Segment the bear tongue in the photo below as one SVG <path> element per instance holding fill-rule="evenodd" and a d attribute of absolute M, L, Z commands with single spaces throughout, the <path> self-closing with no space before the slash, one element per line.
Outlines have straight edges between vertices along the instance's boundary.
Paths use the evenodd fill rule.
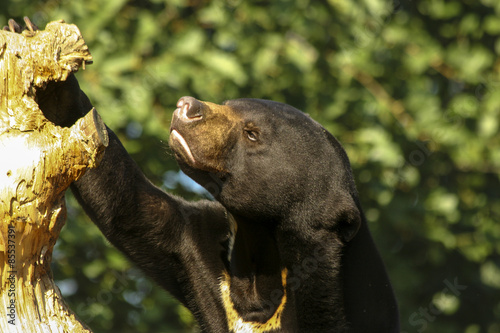
<path fill-rule="evenodd" d="M 180 135 L 178 131 L 174 129 L 171 133 L 172 138 L 178 142 L 182 147 L 189 160 L 190 163 L 194 166 L 196 162 L 194 157 L 187 143 L 184 138 Z"/>

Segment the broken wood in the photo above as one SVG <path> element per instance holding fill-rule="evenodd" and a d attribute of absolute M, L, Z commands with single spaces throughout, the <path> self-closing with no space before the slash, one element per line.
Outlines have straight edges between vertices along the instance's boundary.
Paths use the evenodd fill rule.
<path fill-rule="evenodd" d="M 66 218 L 64 194 L 69 185 L 83 175 L 86 170 L 97 165 L 108 142 L 107 131 L 95 108 L 70 127 L 60 127 L 47 120 L 37 102 L 37 95 L 50 82 L 66 80 L 69 74 L 76 71 L 92 58 L 77 27 L 60 21 L 48 23 L 44 31 L 24 31 L 20 34 L 8 31 L 0 31 L 0 71 L 3 78 L 0 82 L 0 312 L 0 332 L 90 332 L 89 328 L 78 320 L 66 304 L 53 280 L 50 265 L 53 248 Z"/>

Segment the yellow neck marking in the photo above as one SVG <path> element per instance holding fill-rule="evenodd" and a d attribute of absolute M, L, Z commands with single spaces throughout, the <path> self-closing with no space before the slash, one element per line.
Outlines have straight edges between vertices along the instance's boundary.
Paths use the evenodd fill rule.
<path fill-rule="evenodd" d="M 228 273 L 224 270 L 220 286 L 223 303 L 227 317 L 229 330 L 236 333 L 262 333 L 281 328 L 281 318 L 287 299 L 286 284 L 287 270 L 285 267 L 281 272 L 283 290 L 284 294 L 278 307 L 272 317 L 268 319 L 265 323 L 244 321 L 239 315 L 235 308 L 230 296 L 230 283 L 231 279 Z"/>

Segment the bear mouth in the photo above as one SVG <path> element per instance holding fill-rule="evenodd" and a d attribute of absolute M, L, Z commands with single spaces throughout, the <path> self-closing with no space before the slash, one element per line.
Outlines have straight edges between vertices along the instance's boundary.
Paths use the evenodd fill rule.
<path fill-rule="evenodd" d="M 170 134 L 170 145 L 171 145 L 175 152 L 182 156 L 186 161 L 187 162 L 192 165 L 196 165 L 196 161 L 189 146 L 183 136 L 175 129 L 173 129 Z M 180 146 L 180 149 L 177 148 Z"/>

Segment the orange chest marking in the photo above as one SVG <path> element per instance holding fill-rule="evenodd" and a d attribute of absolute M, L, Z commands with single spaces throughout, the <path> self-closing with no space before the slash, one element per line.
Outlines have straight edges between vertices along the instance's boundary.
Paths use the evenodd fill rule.
<path fill-rule="evenodd" d="M 231 278 L 228 273 L 224 270 L 220 285 L 220 289 L 230 332 L 241 333 L 262 333 L 281 328 L 281 317 L 287 301 L 286 283 L 287 275 L 287 270 L 285 267 L 281 272 L 283 291 L 284 293 L 280 303 L 273 315 L 264 323 L 244 321 L 236 310 L 230 296 L 230 288 Z"/>

